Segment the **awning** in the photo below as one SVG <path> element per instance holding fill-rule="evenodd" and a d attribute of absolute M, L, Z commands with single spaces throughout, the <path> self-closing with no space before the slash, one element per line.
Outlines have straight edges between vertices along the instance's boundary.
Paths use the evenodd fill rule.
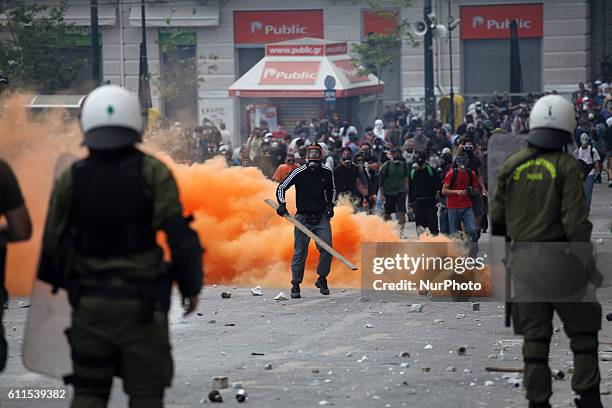
<path fill-rule="evenodd" d="M 335 79 L 335 93 L 337 98 L 376 93 L 383 91 L 383 86 L 375 75 L 360 76 L 347 51 L 346 43 L 341 43 L 317 39 L 306 38 L 267 45 L 265 57 L 233 84 L 229 88 L 229 95 L 240 97 L 271 97 L 294 98 L 324 98 L 326 88 L 325 80 L 329 75 Z"/>
<path fill-rule="evenodd" d="M 145 14 L 147 26 L 156 27 L 194 27 L 219 26 L 219 6 L 175 6 L 159 4 L 159 5 L 146 5 Z M 132 6 L 130 11 L 129 20 L 131 26 L 141 27 L 141 6 Z"/>
<path fill-rule="evenodd" d="M 26 107 L 32 109 L 47 109 L 54 108 L 75 109 L 79 109 L 86 95 L 36 95 Z"/>
<path fill-rule="evenodd" d="M 90 7 L 86 5 L 74 5 L 68 7 L 64 16 L 64 20 L 67 25 L 73 24 L 77 26 L 90 26 Z M 112 26 L 116 24 L 117 16 L 117 11 L 115 6 L 109 5 L 100 5 L 98 8 L 98 22 L 99 26 Z M 7 18 L 5 14 L 0 14 L 0 24 L 4 25 L 7 21 Z M 49 14 L 49 9 L 43 11 L 38 15 L 41 17 L 47 17 Z"/>

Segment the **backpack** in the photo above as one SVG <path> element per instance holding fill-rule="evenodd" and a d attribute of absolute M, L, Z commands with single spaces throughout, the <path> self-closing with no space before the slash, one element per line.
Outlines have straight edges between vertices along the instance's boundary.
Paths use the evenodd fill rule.
<path fill-rule="evenodd" d="M 457 169 L 456 167 L 452 169 L 453 173 L 451 177 L 451 180 L 449 188 L 452 189 L 454 188 L 458 175 L 458 167 Z M 468 170 L 469 186 L 473 186 L 473 177 L 472 172 L 474 172 L 470 169 L 466 169 Z"/>
<path fill-rule="evenodd" d="M 433 175 L 433 171 L 431 166 L 427 164 L 426 167 L 426 168 L 428 172 L 430 177 L 434 176 Z M 413 168 L 410 173 L 410 180 L 413 180 L 414 178 L 415 172 L 416 174 L 416 170 L 417 169 Z"/>

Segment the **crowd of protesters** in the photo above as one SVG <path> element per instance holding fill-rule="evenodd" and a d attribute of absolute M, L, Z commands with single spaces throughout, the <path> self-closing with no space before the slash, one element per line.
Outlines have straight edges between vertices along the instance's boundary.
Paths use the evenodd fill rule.
<path fill-rule="evenodd" d="M 293 128 L 286 128 L 282 123 L 272 130 L 264 120 L 251 131 L 242 146 L 231 148 L 227 137 L 209 121 L 192 131 L 188 155 L 194 163 L 216 156 L 223 156 L 229 166 L 256 166 L 268 178 L 280 182 L 295 168 L 304 164 L 307 146 L 319 143 L 323 151 L 323 164 L 333 169 L 338 194 L 347 196 L 357 210 L 380 215 L 389 220 L 394 213 L 402 231 L 407 220 L 416 222 L 418 234 L 426 229 L 433 234 L 441 233 L 452 234 L 462 230 L 472 242 L 477 242 L 481 233 L 487 231 L 487 142 L 493 135 L 506 133 L 524 134 L 529 131 L 529 115 L 532 106 L 541 95 L 530 94 L 518 100 L 506 94 L 495 94 L 488 100 L 473 99 L 469 104 L 462 122 L 457 124 L 456 129 L 429 116 L 424 118 L 416 115 L 403 103 L 385 107 L 383 116 L 361 131 L 348 120 L 340 118 L 338 114 L 322 119 L 299 120 Z M 582 82 L 572 96 L 578 120 L 575 136 L 577 148 L 573 151 L 585 171 L 585 192 L 590 206 L 593 184 L 600 183 L 602 171 L 607 174 L 610 188 L 612 145 L 612 85 L 598 81 L 588 88 Z"/>

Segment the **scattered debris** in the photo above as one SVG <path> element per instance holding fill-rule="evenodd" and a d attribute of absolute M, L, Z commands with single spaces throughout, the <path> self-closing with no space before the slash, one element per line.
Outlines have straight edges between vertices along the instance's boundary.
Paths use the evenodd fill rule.
<path fill-rule="evenodd" d="M 213 319 L 208 322 L 210 324 L 215 324 L 216 322 L 217 321 Z"/>
<path fill-rule="evenodd" d="M 352 352 L 347 352 L 345 356 L 346 357 L 352 357 L 353 356 Z"/>
<path fill-rule="evenodd" d="M 265 365 L 264 368 L 266 370 L 272 370 L 272 365 L 269 363 Z"/>
<path fill-rule="evenodd" d="M 199 317 L 203 316 L 203 313 L 202 312 L 197 312 L 197 316 L 201 316 Z"/>
<path fill-rule="evenodd" d="M 274 300 L 279 301 L 286 301 L 287 299 L 286 294 L 285 296 L 284 292 L 280 292 L 274 299 Z"/>
<path fill-rule="evenodd" d="M 370 298 L 363 296 L 360 298 L 360 302 L 370 302 L 371 300 Z"/>
<path fill-rule="evenodd" d="M 472 303 L 472 310 L 475 311 L 479 311 L 480 309 L 480 304 L 478 303 Z"/>
<path fill-rule="evenodd" d="M 553 370 L 552 374 L 552 378 L 555 380 L 564 380 L 565 378 L 565 374 L 563 371 L 559 370 Z"/>
<path fill-rule="evenodd" d="M 596 240 L 596 244 L 599 245 L 603 245 L 604 240 L 601 238 L 600 238 Z"/>
<path fill-rule="evenodd" d="M 423 304 L 416 303 L 418 304 L 412 304 L 411 307 L 410 311 L 413 313 L 421 313 L 423 310 Z"/>
<path fill-rule="evenodd" d="M 227 323 L 223 325 L 227 327 L 233 327 L 237 325 L 234 323 Z"/>
<path fill-rule="evenodd" d="M 213 390 L 209 393 L 208 398 L 209 400 L 214 403 L 222 403 L 223 401 L 221 394 L 217 390 Z"/>
<path fill-rule="evenodd" d="M 458 348 L 457 353 L 457 354 L 461 356 L 465 355 L 467 350 L 466 351 L 466 347 L 462 346 Z"/>
<path fill-rule="evenodd" d="M 318 369 L 313 369 L 312 372 L 313 374 L 317 374 L 321 371 Z"/>
<path fill-rule="evenodd" d="M 488 381 L 485 381 L 484 385 L 487 386 L 493 386 L 496 384 L 492 381 L 490 380 L 486 380 Z"/>
<path fill-rule="evenodd" d="M 457 319 L 461 319 L 465 318 L 466 315 L 464 314 L 457 314 L 456 317 Z"/>
<path fill-rule="evenodd" d="M 424 349 L 433 349 L 433 346 L 430 344 L 428 344 L 424 346 Z"/>
<path fill-rule="evenodd" d="M 465 373 L 472 373 L 472 370 L 468 368 L 467 368 L 462 371 Z"/>
<path fill-rule="evenodd" d="M 456 370 L 456 368 L 452 366 L 448 367 L 446 369 L 447 372 L 455 372 Z"/>
<path fill-rule="evenodd" d="M 263 356 L 266 354 L 264 353 L 256 352 L 252 352 L 251 355 L 254 356 Z"/>
<path fill-rule="evenodd" d="M 364 327 L 365 328 L 374 328 L 374 326 L 372 324 L 368 323 L 366 323 Z"/>
<path fill-rule="evenodd" d="M 246 401 L 247 397 L 247 392 L 243 389 L 239 389 L 236 394 L 236 398 L 239 403 L 242 403 Z"/>
<path fill-rule="evenodd" d="M 225 291 L 221 293 L 221 297 L 225 299 L 227 299 L 231 298 L 231 292 L 225 292 Z"/>
<path fill-rule="evenodd" d="M 422 371 L 425 372 L 430 372 L 431 368 L 429 367 L 422 367 Z"/>
<path fill-rule="evenodd" d="M 402 363 L 401 362 L 400 367 L 405 368 L 409 367 L 410 366 L 409 363 Z"/>
<path fill-rule="evenodd" d="M 406 351 L 405 351 L 401 353 L 400 356 L 400 357 L 404 358 L 408 358 L 410 357 L 410 353 Z"/>
<path fill-rule="evenodd" d="M 213 377 L 213 388 L 216 389 L 223 389 L 228 388 L 228 377 L 224 376 L 216 376 L 218 377 Z"/>
<path fill-rule="evenodd" d="M 360 363 L 364 361 L 367 361 L 368 359 L 367 355 L 364 355 L 361 359 L 357 360 L 357 363 Z"/>
<path fill-rule="evenodd" d="M 436 319 L 435 318 L 434 323 L 441 323 L 445 321 L 442 319 Z"/>
<path fill-rule="evenodd" d="M 330 403 L 326 400 L 322 400 L 318 402 L 318 405 L 321 406 L 325 406 L 329 404 Z"/>
<path fill-rule="evenodd" d="M 263 292 L 260 285 L 250 289 L 250 293 L 254 296 L 263 296 Z"/>
<path fill-rule="evenodd" d="M 242 388 L 242 383 L 238 382 L 234 382 L 233 384 L 232 382 L 231 388 L 236 389 L 242 389 L 243 387 Z"/>

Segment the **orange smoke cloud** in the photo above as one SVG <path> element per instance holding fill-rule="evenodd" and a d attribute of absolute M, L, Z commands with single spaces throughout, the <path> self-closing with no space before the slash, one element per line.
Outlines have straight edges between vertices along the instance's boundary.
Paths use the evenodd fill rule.
<path fill-rule="evenodd" d="M 274 198 L 277 184 L 266 179 L 257 168 L 227 167 L 222 159 L 215 159 L 200 165 L 185 166 L 181 165 L 172 166 L 179 188 L 182 202 L 186 213 L 193 213 L 195 217 L 194 225 L 206 250 L 205 263 L 207 282 L 232 283 L 240 285 L 260 285 L 272 287 L 286 287 L 290 280 L 290 262 L 293 252 L 293 227 L 288 221 L 277 216 L 274 210 L 263 201 L 267 198 Z M 359 214 L 353 214 L 349 205 L 342 205 L 335 210 L 336 216 L 332 219 L 333 247 L 358 266 L 360 262 L 360 242 L 400 241 L 393 224 L 383 222 L 380 218 Z M 358 287 L 360 280 L 359 271 L 351 271 L 334 259 L 329 282 L 334 285 Z M 312 241 L 306 267 L 306 282 L 314 282 L 318 253 Z M 289 193 L 288 210 L 295 213 L 294 194 Z"/>

